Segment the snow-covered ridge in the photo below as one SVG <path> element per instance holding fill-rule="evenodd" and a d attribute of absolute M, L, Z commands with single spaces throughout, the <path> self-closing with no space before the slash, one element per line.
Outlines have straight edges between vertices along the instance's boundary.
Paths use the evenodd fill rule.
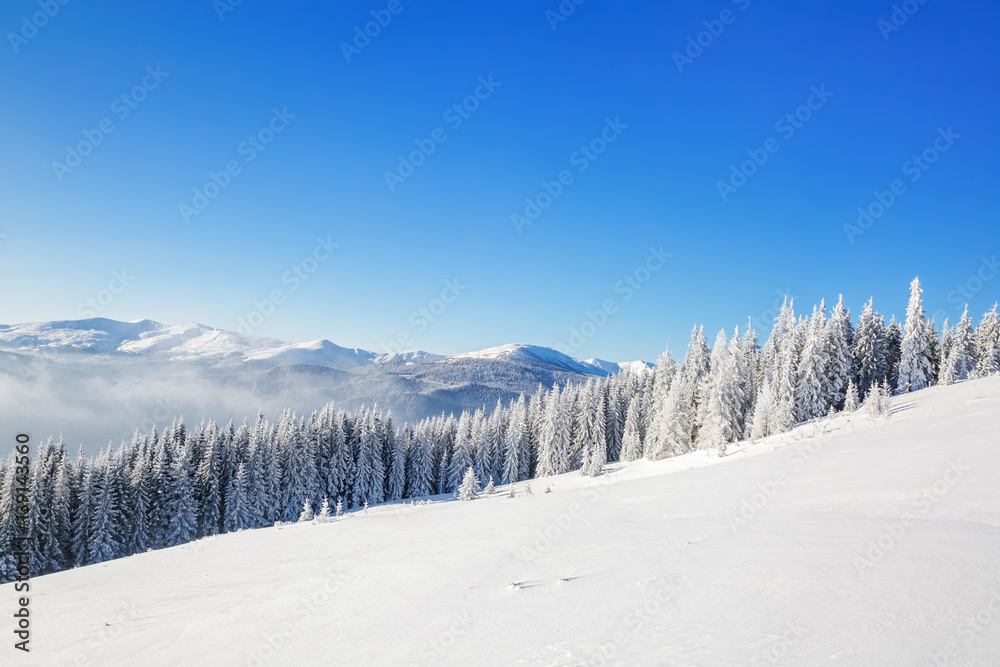
<path fill-rule="evenodd" d="M 379 363 L 477 359 L 496 360 L 532 365 L 545 365 L 560 370 L 589 375 L 613 374 L 627 367 L 634 370 L 651 364 L 642 361 L 618 363 L 594 359 L 582 362 L 549 347 L 521 344 L 510 344 L 448 357 L 420 350 L 413 350 L 394 353 L 378 353 L 356 348 L 345 348 L 325 339 L 299 343 L 291 343 L 273 338 L 243 334 L 194 322 L 169 325 L 146 319 L 124 322 L 103 318 L 81 320 L 37 322 L 0 326 L 0 350 L 23 352 L 70 353 L 77 355 L 103 355 L 107 357 L 200 363 L 215 367 L 249 366 L 313 365 L 344 369 Z"/>
<path fill-rule="evenodd" d="M 507 344 L 478 351 L 454 355 L 449 359 L 481 359 L 502 360 L 517 363 L 536 363 L 540 361 L 564 369 L 583 374 L 590 374 L 607 375 L 604 369 L 585 362 L 581 362 L 563 353 L 547 347 L 525 344 Z"/>
<path fill-rule="evenodd" d="M 21 352 L 80 353 L 185 362 L 198 362 L 216 366 L 227 366 L 248 363 L 272 365 L 295 364 L 317 365 L 344 369 L 375 363 L 438 358 L 434 354 L 422 351 L 410 351 L 393 354 L 379 354 L 356 348 L 344 348 L 326 340 L 292 343 L 268 337 L 248 335 L 192 322 L 172 325 L 166 325 L 150 320 L 123 322 L 102 318 L 84 320 L 40 322 L 0 326 L 0 349 Z"/>

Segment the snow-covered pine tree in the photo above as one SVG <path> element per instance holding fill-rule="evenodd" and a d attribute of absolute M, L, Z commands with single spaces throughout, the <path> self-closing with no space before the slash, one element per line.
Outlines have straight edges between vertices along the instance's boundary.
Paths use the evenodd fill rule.
<path fill-rule="evenodd" d="M 298 516 L 297 521 L 300 522 L 308 522 L 313 521 L 314 515 L 308 496 L 304 501 L 302 509 Z"/>
<path fill-rule="evenodd" d="M 597 388 L 597 402 L 592 419 L 590 434 L 592 439 L 588 447 L 588 453 L 586 464 L 582 470 L 584 474 L 593 477 L 598 475 L 603 471 L 607 461 L 606 419 L 605 418 L 606 410 L 604 393 Z"/>
<path fill-rule="evenodd" d="M 467 468 L 474 465 L 474 449 L 473 416 L 467 411 L 463 411 L 458 421 L 454 450 L 450 463 L 450 470 L 446 486 L 442 491 L 451 493 L 458 489 L 464 479 Z"/>
<path fill-rule="evenodd" d="M 627 462 L 635 461 L 641 458 L 643 454 L 640 430 L 640 397 L 636 395 L 631 398 L 627 411 L 626 424 L 623 437 L 622 451 L 619 460 Z"/>
<path fill-rule="evenodd" d="M 829 361 L 827 350 L 827 325 L 822 309 L 814 309 L 808 328 L 804 347 L 802 349 L 797 370 L 798 380 L 795 395 L 797 422 L 805 421 L 825 415 L 828 407 L 827 400 L 829 393 L 826 387 L 828 381 L 827 372 Z"/>
<path fill-rule="evenodd" d="M 388 473 L 387 495 L 386 500 L 391 501 L 400 499 L 404 497 L 406 482 L 407 444 L 405 439 L 395 434 L 391 416 L 387 416 L 384 430 L 387 446 L 390 450 L 390 458 L 391 466 Z"/>
<path fill-rule="evenodd" d="M 901 347 L 897 386 L 899 392 L 915 391 L 930 386 L 934 376 L 931 346 L 932 334 L 922 307 L 922 291 L 918 277 L 913 279 L 910 286 L 911 292 Z"/>
<path fill-rule="evenodd" d="M 532 454 L 530 438 L 530 427 L 528 409 L 525 397 L 522 393 L 516 402 L 511 408 L 505 435 L 505 445 L 504 450 L 506 454 L 503 479 L 505 484 L 530 478 L 532 462 Z"/>
<path fill-rule="evenodd" d="M 575 431 L 573 435 L 576 444 L 574 448 L 578 450 L 580 454 L 579 466 L 581 470 L 588 468 L 590 458 L 596 445 L 593 431 L 597 408 L 595 402 L 595 397 L 593 389 L 594 382 L 590 381 L 583 388 L 578 405 L 578 411 Z"/>
<path fill-rule="evenodd" d="M 964 380 L 973 372 L 976 354 L 974 333 L 971 318 L 968 313 L 968 304 L 966 304 L 963 314 L 953 331 L 951 348 L 949 354 L 954 357 L 954 366 L 955 380 Z"/>
<path fill-rule="evenodd" d="M 854 375 L 852 366 L 851 345 L 853 334 L 849 311 L 844 304 L 843 295 L 840 295 L 838 301 L 828 322 L 828 330 L 826 334 L 828 363 L 827 370 L 826 386 L 828 393 L 826 397 L 827 403 L 838 408 L 843 406 L 847 385 Z"/>
<path fill-rule="evenodd" d="M 720 329 L 711 354 L 711 365 L 703 409 L 702 425 L 699 431 L 699 439 L 698 444 L 700 449 L 723 448 L 729 443 L 738 440 L 741 433 L 739 413 L 743 400 L 742 391 L 738 381 L 736 359 L 727 341 L 725 331 Z M 739 340 L 737 332 L 733 340 Z"/>
<path fill-rule="evenodd" d="M 541 477 L 555 475 L 567 472 L 569 468 L 570 434 L 569 418 L 559 385 L 555 385 L 547 400 L 546 411 L 540 435 L 537 471 L 537 476 Z"/>
<path fill-rule="evenodd" d="M 490 476 L 488 483 L 483 492 L 483 495 L 487 497 L 493 495 L 495 492 L 495 488 L 494 481 L 492 476 Z"/>
<path fill-rule="evenodd" d="M 331 515 L 329 503 L 328 498 L 324 497 L 320 512 L 316 517 L 320 523 L 325 523 L 331 521 Z"/>
<path fill-rule="evenodd" d="M 889 324 L 886 328 L 886 359 L 888 386 L 890 394 L 899 387 L 898 382 L 898 376 L 901 357 L 901 350 L 903 333 L 902 329 L 895 319 L 895 316 L 892 316 Z"/>
<path fill-rule="evenodd" d="M 458 489 L 459 498 L 463 501 L 470 501 L 478 498 L 480 488 L 479 481 L 472 466 L 468 466 L 463 477 L 463 480 Z"/>
<path fill-rule="evenodd" d="M 246 466 L 245 462 L 239 462 L 236 474 L 231 477 L 230 482 L 225 492 L 223 526 L 225 532 L 234 532 L 250 527 L 247 508 L 248 504 L 246 493 Z"/>
<path fill-rule="evenodd" d="M 872 298 L 865 305 L 859 318 L 852 349 L 852 356 L 858 392 L 861 397 L 865 397 L 872 385 L 888 376 L 887 339 L 883 318 L 874 311 Z"/>
<path fill-rule="evenodd" d="M 845 397 L 843 409 L 844 412 L 855 412 L 860 406 L 858 392 L 853 380 L 849 380 L 845 394 Z"/>
<path fill-rule="evenodd" d="M 92 474 L 91 503 L 91 511 L 86 545 L 87 563 L 98 563 L 117 558 L 120 554 L 120 545 L 119 536 L 116 532 L 116 525 L 120 509 L 112 482 L 113 474 L 110 447 L 99 455 Z"/>
<path fill-rule="evenodd" d="M 197 537 L 197 517 L 193 485 L 187 462 L 183 456 L 177 456 L 172 472 L 173 482 L 172 486 L 174 494 L 169 503 L 165 508 L 169 515 L 167 542 L 167 546 L 177 546 L 191 541 Z"/>
<path fill-rule="evenodd" d="M 406 497 L 419 497 L 428 495 L 432 492 L 433 472 L 427 437 L 422 429 L 418 428 L 415 432 L 409 449 Z"/>
<path fill-rule="evenodd" d="M 998 305 L 995 303 L 991 310 L 985 313 L 975 333 L 975 339 L 976 363 L 974 373 L 974 377 L 984 377 L 1000 373 L 1000 315 L 998 315 Z"/>
<path fill-rule="evenodd" d="M 17 518 L 15 507 L 17 492 L 16 467 L 15 455 L 11 453 L 7 462 L 0 470 L 0 583 L 14 581 L 18 575 L 18 558 L 14 553 L 17 547 L 23 546 L 18 540 L 22 533 L 17 524 Z"/>

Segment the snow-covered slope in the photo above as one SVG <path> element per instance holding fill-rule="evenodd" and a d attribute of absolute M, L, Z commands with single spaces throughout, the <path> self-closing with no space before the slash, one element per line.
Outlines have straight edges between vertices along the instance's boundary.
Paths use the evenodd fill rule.
<path fill-rule="evenodd" d="M 596 480 L 571 474 L 523 483 L 471 503 L 435 499 L 430 504 L 378 506 L 324 525 L 305 524 L 238 533 L 35 579 L 32 583 L 32 655 L 37 664 L 166 665 L 431 665 L 996 665 L 1000 645 L 1000 378 L 993 377 L 894 398 L 891 422 L 872 426 L 862 412 L 809 424 L 720 458 L 698 453 L 656 463 L 617 464 Z M 15 600 L 12 585 L 0 586 L 0 599 Z M 0 632 L 11 637 L 11 616 L 4 614 Z"/>

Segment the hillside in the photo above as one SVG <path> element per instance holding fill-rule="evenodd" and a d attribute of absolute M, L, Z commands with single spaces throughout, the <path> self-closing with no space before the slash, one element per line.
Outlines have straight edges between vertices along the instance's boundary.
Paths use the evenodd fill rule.
<path fill-rule="evenodd" d="M 33 579 L 33 659 L 38 664 L 174 665 L 361 664 L 558 665 L 569 664 L 780 664 L 851 665 L 994 664 L 1000 652 L 1000 560 L 1000 423 L 1000 378 L 992 377 L 893 398 L 890 422 L 871 425 L 863 411 L 808 423 L 758 443 L 733 447 L 725 459 L 694 453 L 655 463 L 614 464 L 596 480 L 574 473 L 525 483 L 468 504 L 436 497 L 429 503 L 374 507 L 323 525 L 303 524 L 243 532 Z M 0 598 L 14 600 L 12 585 L 3 585 Z"/>

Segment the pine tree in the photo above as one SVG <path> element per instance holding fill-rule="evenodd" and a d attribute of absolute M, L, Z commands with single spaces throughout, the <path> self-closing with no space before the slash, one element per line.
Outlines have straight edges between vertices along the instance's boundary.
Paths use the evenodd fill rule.
<path fill-rule="evenodd" d="M 853 380 L 849 380 L 845 396 L 843 411 L 846 412 L 855 412 L 859 407 L 859 398 L 856 386 L 854 385 Z"/>
<path fill-rule="evenodd" d="M 888 376 L 889 371 L 888 362 L 887 338 L 883 318 L 873 310 L 873 303 L 871 298 L 865 305 L 858 322 L 852 349 L 852 356 L 859 395 L 864 398 L 872 385 Z"/>
<path fill-rule="evenodd" d="M 194 502 L 193 485 L 186 462 L 182 457 L 178 457 L 172 472 L 174 482 L 173 486 L 174 496 L 168 506 L 169 518 L 167 541 L 167 546 L 175 546 L 188 543 L 197 537 L 197 515 Z"/>
<path fill-rule="evenodd" d="M 916 391 L 930 385 L 934 376 L 930 341 L 932 335 L 923 309 L 920 283 L 917 277 L 911 283 L 911 293 L 901 346 L 897 388 L 901 392 Z"/>
<path fill-rule="evenodd" d="M 119 510 L 118 499 L 115 495 L 112 480 L 113 473 L 110 450 L 105 450 L 98 458 L 92 475 L 91 502 L 91 510 L 86 548 L 88 563 L 99 563 L 119 557 L 120 541 L 116 529 L 116 524 Z"/>
<path fill-rule="evenodd" d="M 321 523 L 329 522 L 331 519 L 330 508 L 328 498 L 324 497 L 320 512 L 317 517 Z"/>
<path fill-rule="evenodd" d="M 991 310 L 985 313 L 975 333 L 976 363 L 974 373 L 974 377 L 984 377 L 1000 373 L 1000 316 L 997 309 L 999 305 L 995 304 Z"/>
<path fill-rule="evenodd" d="M 559 474 L 567 472 L 569 468 L 570 434 L 569 420 L 559 387 L 557 384 L 548 398 L 545 416 L 540 435 L 537 476 L 541 477 Z"/>
<path fill-rule="evenodd" d="M 524 395 L 522 393 L 517 402 L 511 406 L 505 438 L 504 450 L 505 456 L 503 474 L 501 478 L 504 484 L 509 484 L 527 479 L 529 472 L 530 454 L 529 427 L 527 409 Z"/>
<path fill-rule="evenodd" d="M 251 526 L 248 515 L 248 500 L 246 494 L 247 475 L 245 463 L 240 462 L 237 471 L 231 478 L 225 494 L 225 510 L 223 526 L 225 532 L 233 532 L 245 529 Z"/>
<path fill-rule="evenodd" d="M 968 313 L 968 305 L 966 304 L 963 314 L 953 331 L 951 348 L 948 355 L 951 361 L 955 381 L 967 379 L 973 372 L 976 350 L 974 335 L 971 318 Z"/>
<path fill-rule="evenodd" d="M 825 389 L 829 359 L 827 353 L 827 325 L 821 310 L 815 309 L 811 318 L 805 343 L 800 356 L 797 374 L 799 379 L 795 394 L 797 421 L 805 421 L 825 415 L 828 406 L 827 399 L 829 392 Z"/>
<path fill-rule="evenodd" d="M 338 498 L 336 506 L 335 517 L 342 517 L 344 512 L 342 498 Z"/>
<path fill-rule="evenodd" d="M 458 489 L 459 498 L 463 501 L 470 501 L 478 498 L 480 488 L 479 481 L 472 466 L 469 466 L 463 476 L 463 480 Z"/>
<path fill-rule="evenodd" d="M 18 576 L 19 560 L 14 551 L 24 546 L 20 539 L 24 535 L 26 526 L 19 526 L 15 503 L 17 495 L 17 463 L 12 452 L 7 462 L 0 470 L 0 521 L 0 583 L 14 581 Z"/>
<path fill-rule="evenodd" d="M 427 439 L 422 430 L 418 429 L 408 450 L 407 497 L 419 497 L 431 494 L 433 478 L 432 462 Z"/>
<path fill-rule="evenodd" d="M 826 335 L 828 364 L 827 369 L 827 391 L 826 402 L 838 408 L 843 405 L 847 386 L 853 377 L 852 366 L 851 345 L 853 334 L 849 311 L 845 306 L 841 294 L 828 323 L 828 330 Z"/>
<path fill-rule="evenodd" d="M 606 421 L 605 416 L 604 394 L 598 387 L 598 400 L 592 418 L 592 425 L 590 431 L 591 441 L 588 447 L 588 455 L 582 473 L 592 477 L 599 475 L 603 471 L 607 461 Z"/>
<path fill-rule="evenodd" d="M 640 435 L 640 401 L 638 396 L 633 396 L 629 404 L 623 439 L 622 449 L 620 460 L 627 462 L 635 461 L 642 458 L 643 453 Z"/>
<path fill-rule="evenodd" d="M 483 492 L 484 496 L 492 496 L 495 492 L 495 488 L 493 479 L 490 475 L 488 483 L 486 487 Z"/>
<path fill-rule="evenodd" d="M 309 500 L 308 496 L 304 501 L 302 509 L 298 516 L 297 521 L 300 522 L 309 522 L 313 520 L 314 516 L 312 508 Z"/>

